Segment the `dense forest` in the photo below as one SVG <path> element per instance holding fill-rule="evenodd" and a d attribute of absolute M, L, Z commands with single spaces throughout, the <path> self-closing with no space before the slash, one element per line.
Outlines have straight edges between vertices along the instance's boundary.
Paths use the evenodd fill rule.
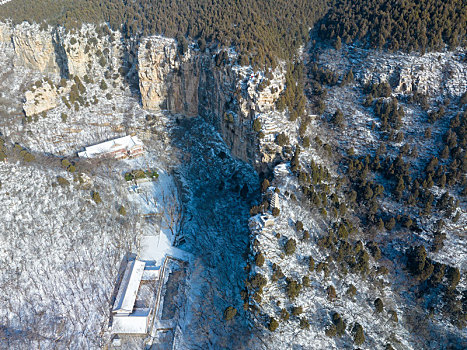
<path fill-rule="evenodd" d="M 467 0 L 449 0 L 441 2 L 436 0 L 404 1 L 394 0 L 291 0 L 278 0 L 273 2 L 265 0 L 228 1 L 222 0 L 161 0 L 157 1 L 129 0 L 16 0 L 2 6 L 0 20 L 11 19 L 16 23 L 24 21 L 62 25 L 71 30 L 75 29 L 85 22 L 99 23 L 106 22 L 114 29 L 120 29 L 128 36 L 138 34 L 160 34 L 172 37 L 185 36 L 203 43 L 225 46 L 234 45 L 243 56 L 243 63 L 250 59 L 257 64 L 274 64 L 276 58 L 290 58 L 294 56 L 298 47 L 307 39 L 309 29 L 320 19 L 318 32 L 322 39 L 329 40 L 338 48 L 344 43 L 357 42 L 375 48 L 383 48 L 393 51 L 424 51 L 442 50 L 445 44 L 450 48 L 466 45 Z"/>
<path fill-rule="evenodd" d="M 435 0 L 337 0 L 325 17 L 320 25 L 319 32 L 321 39 L 331 39 L 338 49 L 342 42 L 349 43 L 356 41 L 374 48 L 383 48 L 393 51 L 401 50 L 408 51 L 435 51 L 443 49 L 445 44 L 451 49 L 458 46 L 465 46 L 467 42 L 466 32 L 467 16 L 467 0 L 447 0 L 443 1 Z"/>
<path fill-rule="evenodd" d="M 264 64 L 274 63 L 276 57 L 282 58 L 293 57 L 298 48 L 307 38 L 309 29 L 326 11 L 325 0 L 295 0 L 291 1 L 279 0 L 273 2 L 265 0 L 228 1 L 222 0 L 171 0 L 149 1 L 139 0 L 135 1 L 117 0 L 100 1 L 96 0 L 64 0 L 60 1 L 48 0 L 16 0 L 3 6 L 0 16 L 0 21 L 9 18 L 14 22 L 31 21 L 42 23 L 46 22 L 52 25 L 62 25 L 71 30 L 78 27 L 84 22 L 92 22 L 97 23 L 108 22 L 112 29 L 120 29 L 127 35 L 144 34 L 161 34 L 171 37 L 185 36 L 203 43 L 225 46 L 234 45 L 241 54 L 245 55 L 244 61 L 252 57 L 255 63 Z"/>

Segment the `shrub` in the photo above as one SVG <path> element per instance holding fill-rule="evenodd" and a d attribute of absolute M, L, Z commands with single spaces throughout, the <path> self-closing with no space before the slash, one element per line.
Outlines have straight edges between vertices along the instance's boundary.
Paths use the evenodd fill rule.
<path fill-rule="evenodd" d="M 253 288 L 260 288 L 264 287 L 267 283 L 267 282 L 266 278 L 262 275 L 258 273 L 253 277 L 253 278 L 251 281 L 251 286 L 252 284 Z"/>
<path fill-rule="evenodd" d="M 288 144 L 289 144 L 289 140 L 288 136 L 284 133 L 280 133 L 282 134 L 277 135 L 276 139 L 276 143 L 280 146 L 282 147 Z"/>
<path fill-rule="evenodd" d="M 448 282 L 448 288 L 451 290 L 455 289 L 458 284 L 460 280 L 460 273 L 459 268 L 455 267 L 449 267 L 449 268 L 446 275 Z"/>
<path fill-rule="evenodd" d="M 344 116 L 341 110 L 339 109 L 337 109 L 333 116 L 332 120 L 334 124 L 340 128 L 343 127 L 344 121 Z"/>
<path fill-rule="evenodd" d="M 105 66 L 107 63 L 106 59 L 105 59 L 102 55 L 99 59 L 98 63 L 102 66 L 100 67 L 105 67 Z"/>
<path fill-rule="evenodd" d="M 398 316 L 396 311 L 394 310 L 389 310 L 388 313 L 390 317 L 390 320 L 396 323 L 398 322 Z"/>
<path fill-rule="evenodd" d="M 298 307 L 293 307 L 292 310 L 292 315 L 297 316 L 303 313 L 303 308 L 300 306 L 296 306 Z"/>
<path fill-rule="evenodd" d="M 261 303 L 262 299 L 261 294 L 259 292 L 255 292 L 253 296 L 253 301 L 254 299 L 257 303 Z"/>
<path fill-rule="evenodd" d="M 68 186 L 70 184 L 68 180 L 63 177 L 59 176 L 58 175 L 57 180 L 60 186 Z"/>
<path fill-rule="evenodd" d="M 67 117 L 68 118 L 66 113 L 61 113 L 61 118 L 62 122 L 66 123 L 65 122 L 67 121 Z"/>
<path fill-rule="evenodd" d="M 23 157 L 26 162 L 30 162 L 35 160 L 35 156 L 28 152 L 26 152 Z"/>
<path fill-rule="evenodd" d="M 377 260 L 381 259 L 381 251 L 379 247 L 376 242 L 370 242 L 366 244 L 368 245 L 367 246 L 375 260 Z"/>
<path fill-rule="evenodd" d="M 302 221 L 297 221 L 296 224 L 296 230 L 299 231 L 303 230 L 303 225 Z"/>
<path fill-rule="evenodd" d="M 265 260 L 264 256 L 261 252 L 257 254 L 255 258 L 255 263 L 258 267 L 262 267 L 264 264 Z"/>
<path fill-rule="evenodd" d="M 356 287 L 352 284 L 351 284 L 347 290 L 346 294 L 351 297 L 354 297 L 356 295 L 357 291 Z"/>
<path fill-rule="evenodd" d="M 262 183 L 261 188 L 262 192 L 266 192 L 266 191 L 269 187 L 270 186 L 270 182 L 266 179 L 264 179 Z"/>
<path fill-rule="evenodd" d="M 331 337 L 333 337 L 337 335 L 337 329 L 335 325 L 333 324 L 325 330 L 325 332 L 326 336 Z"/>
<path fill-rule="evenodd" d="M 396 222 L 394 218 L 392 216 L 391 219 L 385 223 L 385 225 L 386 229 L 390 231 L 391 230 L 395 227 Z"/>
<path fill-rule="evenodd" d="M 279 265 L 273 264 L 272 269 L 273 269 L 273 273 L 271 278 L 273 282 L 274 281 L 278 281 L 277 280 L 282 278 L 285 277 L 285 276 L 282 271 Z"/>
<path fill-rule="evenodd" d="M 102 202 L 101 198 L 98 192 L 97 191 L 93 191 L 92 194 L 92 198 L 96 204 L 98 204 Z"/>
<path fill-rule="evenodd" d="M 385 275 L 389 274 L 389 271 L 387 267 L 385 266 L 380 266 L 379 268 L 378 266 L 377 273 L 381 275 Z"/>
<path fill-rule="evenodd" d="M 309 329 L 310 327 L 309 321 L 305 318 L 303 316 L 300 320 L 300 324 L 299 325 L 301 329 Z"/>
<path fill-rule="evenodd" d="M 302 285 L 305 287 L 309 287 L 310 285 L 310 278 L 308 276 L 304 276 L 302 279 Z"/>
<path fill-rule="evenodd" d="M 101 90 L 106 90 L 108 87 L 105 81 L 106 80 L 101 80 L 100 85 L 101 86 L 99 86 Z"/>
<path fill-rule="evenodd" d="M 284 308 L 283 308 L 280 315 L 281 319 L 285 321 L 289 320 L 290 315 L 288 311 Z"/>
<path fill-rule="evenodd" d="M 310 234 L 308 230 L 306 230 L 303 232 L 303 236 L 302 239 L 304 240 L 308 240 L 310 238 Z"/>
<path fill-rule="evenodd" d="M 299 294 L 301 290 L 301 286 L 297 281 L 293 280 L 288 280 L 286 289 L 288 297 L 292 300 L 296 298 Z"/>
<path fill-rule="evenodd" d="M 427 255 L 425 247 L 421 245 L 416 247 L 411 247 L 407 252 L 407 258 L 408 256 L 407 264 L 409 269 L 412 273 L 413 274 L 417 276 L 421 274 L 425 268 L 426 260 Z"/>
<path fill-rule="evenodd" d="M 255 119 L 253 123 L 253 129 L 255 132 L 259 132 L 261 131 L 261 127 L 262 127 L 261 123 L 259 119 Z"/>
<path fill-rule="evenodd" d="M 284 248 L 286 255 L 291 255 L 295 252 L 296 248 L 296 242 L 294 239 L 290 238 L 291 239 L 288 239 L 286 243 Z"/>
<path fill-rule="evenodd" d="M 237 309 L 231 306 L 230 306 L 226 308 L 223 315 L 224 320 L 227 321 L 231 320 L 235 317 L 237 313 Z"/>
<path fill-rule="evenodd" d="M 356 345 L 360 345 L 364 343 L 365 339 L 363 327 L 358 323 L 355 323 L 352 332 L 354 335 L 354 342 Z"/>
<path fill-rule="evenodd" d="M 382 300 L 379 298 L 377 298 L 374 302 L 375 308 L 377 313 L 379 313 L 383 312 L 384 305 L 383 304 Z"/>
<path fill-rule="evenodd" d="M 125 216 L 127 212 L 126 211 L 125 207 L 123 205 L 119 208 L 118 212 L 120 215 Z"/>
<path fill-rule="evenodd" d="M 315 266 L 315 262 L 313 258 L 313 257 L 310 256 L 309 259 L 309 271 L 314 271 Z"/>
<path fill-rule="evenodd" d="M 336 333 L 339 337 L 340 336 L 344 335 L 346 328 L 346 324 L 341 317 L 339 313 L 335 312 L 332 317 L 332 320 L 336 328 Z"/>
<path fill-rule="evenodd" d="M 333 301 L 337 298 L 337 296 L 335 288 L 333 285 L 329 285 L 331 286 L 328 286 L 327 291 L 328 300 Z"/>
<path fill-rule="evenodd" d="M 273 318 L 271 318 L 268 326 L 268 329 L 273 332 L 277 329 L 279 325 L 278 321 Z"/>

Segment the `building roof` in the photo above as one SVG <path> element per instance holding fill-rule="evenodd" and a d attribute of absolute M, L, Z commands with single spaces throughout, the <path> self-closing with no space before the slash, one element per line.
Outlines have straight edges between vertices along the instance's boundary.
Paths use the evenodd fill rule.
<path fill-rule="evenodd" d="M 113 313 L 132 313 L 134 305 L 145 267 L 145 262 L 138 260 L 134 260 L 129 262 L 127 266 L 119 288 L 115 302 L 113 308 Z"/>
<path fill-rule="evenodd" d="M 150 308 L 143 308 L 139 309 L 136 309 L 134 313 L 129 316 L 117 316 L 113 317 L 112 326 L 112 333 L 123 334 L 146 334 L 150 312 Z"/>
<path fill-rule="evenodd" d="M 145 146 L 140 139 L 136 136 L 132 136 L 128 135 L 123 137 L 103 142 L 89 147 L 85 147 L 85 151 L 77 153 L 80 158 L 92 158 L 101 156 L 107 153 L 113 152 L 121 150 L 127 150 L 132 148 L 136 146 Z"/>
<path fill-rule="evenodd" d="M 142 280 L 144 281 L 148 281 L 155 280 L 159 277 L 160 271 L 160 266 L 150 265 L 146 265 L 144 272 L 142 276 Z"/>

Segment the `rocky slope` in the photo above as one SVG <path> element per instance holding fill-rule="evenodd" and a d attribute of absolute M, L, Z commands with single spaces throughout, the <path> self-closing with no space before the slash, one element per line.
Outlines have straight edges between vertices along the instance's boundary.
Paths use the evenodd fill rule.
<path fill-rule="evenodd" d="M 80 147 L 126 133 L 137 132 L 155 148 L 154 159 L 178 158 L 177 166 L 168 161 L 164 164 L 176 169 L 187 217 L 178 241 L 198 258 L 191 280 L 190 292 L 176 338 L 179 347 L 226 348 L 289 348 L 338 349 L 352 346 L 353 334 L 349 328 L 343 337 L 332 338 L 324 334 L 336 309 L 350 326 L 356 322 L 364 326 L 367 348 L 382 349 L 390 341 L 395 348 L 417 348 L 418 334 L 412 335 L 414 319 L 409 317 L 415 301 L 397 294 L 394 289 L 405 291 L 403 271 L 390 260 L 403 254 L 403 246 L 424 241 L 431 233 L 436 217 L 419 223 L 422 231 L 411 241 L 397 232 L 390 238 L 397 243 L 380 240 L 391 275 L 380 276 L 376 259 L 369 258 L 370 279 L 366 280 L 338 266 L 318 244 L 338 220 L 308 203 L 305 195 L 299 194 L 303 187 L 290 165 L 294 148 L 307 137 L 310 142 L 298 157 L 305 170 L 315 163 L 327 167 L 331 175 L 321 187 L 335 191 L 332 201 L 345 199 L 338 186 L 340 173 L 330 156 L 352 147 L 358 156 L 376 147 L 381 136 L 374 126 L 380 122 L 371 109 L 363 106 L 365 84 L 388 82 L 395 88 L 391 95 L 404 101 L 414 91 L 426 94 L 431 108 L 446 98 L 453 100 L 447 104 L 453 114 L 460 96 L 466 90 L 467 72 L 463 52 L 423 55 L 384 54 L 347 47 L 340 51 L 327 48 L 314 52 L 316 63 L 340 76 L 354 68 L 355 80 L 351 85 L 327 87 L 326 107 L 320 115 L 309 115 L 309 124 L 303 133 L 298 122 L 290 122 L 288 112 L 276 111 L 275 102 L 285 87 L 284 67 L 280 65 L 273 71 L 264 73 L 236 65 L 234 52 L 221 56 L 219 51 L 201 52 L 191 45 L 183 55 L 174 39 L 160 37 L 127 40 L 103 27 L 86 26 L 73 33 L 24 23 L 14 28 L 7 24 L 0 24 L 0 45 L 6 69 L 0 82 L 0 114 L 2 118 L 2 133 L 11 143 L 18 142 L 32 151 L 56 156 L 71 155 Z M 251 221 L 250 248 L 248 240 L 248 208 L 259 201 L 257 173 L 274 175 L 274 181 L 263 199 L 267 198 L 276 187 L 280 191 L 281 213 L 273 226 L 265 229 L 255 216 Z M 432 155 L 447 124 L 434 128 L 435 140 L 422 142 L 426 113 L 407 103 L 402 129 L 410 143 L 418 145 L 422 160 Z M 264 254 L 263 266 L 251 267 L 250 278 L 257 272 L 266 275 L 263 299 L 241 292 L 246 274 L 244 264 L 248 248 L 255 254 Z M 291 304 L 287 297 L 287 282 L 281 277 L 277 283 L 277 265 L 286 276 L 300 281 L 305 275 L 309 280 L 301 295 Z M 461 202 L 456 234 L 449 237 L 446 247 L 456 246 L 464 256 L 466 241 L 461 239 L 466 220 L 465 202 Z M 434 334 L 444 343 L 464 341 L 459 332 L 442 320 L 430 329 L 447 328 Z M 303 307 L 302 312 L 281 323 L 274 334 L 266 329 L 271 317 L 280 318 L 283 309 L 292 313 L 291 305 Z M 326 124 L 338 107 L 346 112 L 345 130 L 337 131 Z M 429 257 L 465 268 L 465 257 L 450 256 L 445 250 Z M 222 322 L 222 311 L 227 305 L 239 309 L 237 318 L 230 322 Z M 388 310 L 375 318 L 373 301 L 377 297 L 383 298 Z M 291 237 L 297 242 L 296 253 L 284 256 L 284 244 Z M 390 200 L 383 202 L 385 213 L 398 214 L 397 203 Z M 404 315 L 399 323 L 387 319 L 390 309 Z M 322 264 L 319 273 L 309 269 L 309 256 Z M 395 155 L 401 143 L 391 141 L 387 155 Z M 281 132 L 291 141 L 281 146 L 275 140 Z M 337 290 L 338 298 L 328 298 L 328 288 L 332 284 Z M 311 235 L 307 238 L 295 226 L 298 220 Z M 351 284 L 359 290 L 355 296 L 344 295 Z M 254 313 L 252 317 L 243 311 L 239 293 L 243 295 L 245 308 Z M 355 241 L 368 238 L 366 232 L 358 232 Z M 252 130 L 257 119 L 262 133 Z M 328 265 L 339 271 L 330 273 Z M 413 159 L 419 169 L 424 165 Z M 356 241 L 354 250 L 362 249 Z M 263 85 L 267 74 L 269 85 Z M 258 334 L 262 340 L 251 340 Z M 162 115 L 170 115 L 168 123 Z M 238 342 L 237 335 L 246 337 Z"/>
<path fill-rule="evenodd" d="M 0 61 L 4 69 L 0 86 L 0 110 L 2 134 L 10 145 L 16 142 L 34 153 L 38 160 L 46 164 L 47 172 L 52 178 L 57 169 L 49 163 L 66 155 L 81 170 L 91 177 L 98 173 L 108 180 L 102 207 L 114 221 L 108 221 L 102 226 L 103 241 L 109 241 L 121 218 L 116 217 L 112 194 L 118 192 L 115 198 L 127 197 L 121 174 L 122 169 L 97 165 L 92 171 L 75 158 L 75 152 L 84 146 L 125 134 L 137 132 L 151 151 L 143 161 L 145 167 L 156 162 L 158 167 L 174 170 L 178 167 L 179 179 L 188 192 L 182 201 L 189 219 L 178 237 L 186 249 L 194 253 L 197 261 L 190 276 L 190 288 L 187 305 L 179 305 L 183 316 L 179 326 L 188 336 L 176 335 L 180 348 L 192 348 L 193 344 L 230 344 L 238 332 L 249 335 L 248 314 L 244 311 L 236 324 L 223 324 L 222 313 L 226 306 L 235 305 L 239 310 L 242 306 L 239 296 L 246 274 L 244 270 L 248 239 L 248 211 L 258 193 L 257 175 L 249 163 L 254 163 L 254 136 L 251 132 L 252 116 L 246 107 L 251 98 L 239 79 L 249 76 L 250 72 L 233 70 L 231 66 L 217 67 L 210 54 L 200 53 L 193 49 L 181 56 L 174 40 L 156 37 L 143 40 L 138 46 L 132 41 L 121 42 L 118 32 L 99 36 L 96 29 L 90 26 L 73 33 L 40 29 L 37 25 L 24 24 L 14 28 L 1 24 Z M 106 331 L 106 310 L 109 300 L 99 299 L 76 311 L 72 318 L 65 317 L 60 323 L 71 330 L 56 342 L 58 347 L 83 345 L 92 349 L 107 341 L 100 336 Z M 113 261 L 96 257 L 90 257 L 91 264 L 105 264 L 109 275 L 102 288 L 109 296 L 118 265 Z M 24 247 L 17 252 L 38 260 L 58 260 L 51 267 L 52 272 L 60 268 L 59 251 L 49 251 L 51 259 L 46 259 L 43 252 L 31 252 Z M 4 331 L 7 337 L 14 329 L 22 329 L 20 300 L 11 300 L 15 316 L 9 319 L 10 328 Z M 89 189 L 68 192 L 68 200 L 78 206 L 80 200 L 89 200 Z M 89 321 L 87 327 L 94 331 L 76 334 L 73 322 L 80 315 Z M 55 303 L 64 295 L 59 293 L 53 294 L 45 286 L 36 298 L 50 297 Z M 116 261 L 128 251 L 129 244 L 112 248 Z M 216 222 L 206 221 L 205 215 L 221 216 L 223 212 L 236 213 Z M 39 237 L 57 234 L 45 224 L 37 233 Z M 45 331 L 41 329 L 26 340 L 32 347 Z M 72 290 L 85 301 L 89 286 Z M 0 346 L 23 346 L 25 342 L 17 338 Z M 232 95 L 238 88 L 243 106 L 241 111 Z M 46 334 L 43 344 L 48 344 L 56 335 L 54 328 Z M 31 326 L 38 327 L 30 308 L 23 309 L 30 319 Z M 136 240 L 139 230 L 132 234 L 129 226 L 121 233 Z M 35 169 L 36 163 L 24 163 L 21 159 L 16 166 Z M 66 204 L 54 210 L 57 216 L 65 216 Z M 216 190 L 211 198 L 212 184 L 225 185 L 224 191 Z M 8 191 L 15 186 L 15 181 L 9 179 L 9 186 L 3 187 Z M 62 259 L 65 264 L 75 259 L 72 254 Z M 27 206 L 27 199 L 18 194 L 18 201 Z M 174 125 L 178 118 L 183 121 L 179 131 Z M 85 247 L 84 240 L 75 244 L 77 250 Z M 174 166 L 173 158 L 178 158 L 184 166 Z M 11 218 L 17 217 L 16 209 L 11 207 Z M 213 256 L 219 256 L 218 264 L 211 264 Z M 40 189 L 47 187 L 50 183 L 44 179 Z M 180 148 L 180 154 L 174 154 L 171 147 Z M 178 114 L 168 122 L 165 115 Z M 75 220 L 82 220 L 82 213 L 76 213 Z M 77 284 L 86 277 L 77 274 Z M 212 245 L 213 234 L 217 236 L 216 245 Z M 53 320 L 55 310 L 46 315 Z M 20 233 L 15 230 L 9 233 L 13 237 Z M 208 161 L 212 151 L 214 163 Z M 12 254 L 13 248 L 7 247 L 8 254 Z M 9 196 L 2 189 L 0 196 Z M 43 278 L 40 273 L 34 283 Z M 10 157 L 15 165 L 18 159 Z M 108 249 L 103 243 L 97 246 Z M 226 145 L 222 139 L 231 140 Z M 25 245 L 32 245 L 27 239 Z"/>
<path fill-rule="evenodd" d="M 222 134 L 234 155 L 252 164 L 260 165 L 255 156 L 255 136 L 252 132 L 252 123 L 259 106 L 271 108 L 274 97 L 269 92 L 258 94 L 255 86 L 261 81 L 248 70 L 240 70 L 227 63 L 217 66 L 212 53 L 203 53 L 191 48 L 183 56 L 179 53 L 176 40 L 160 37 L 145 38 L 138 44 L 130 40 L 123 41 L 118 31 L 105 35 L 92 26 L 84 26 L 80 31 L 73 33 L 66 33 L 60 30 L 41 30 L 38 25 L 23 24 L 13 28 L 7 24 L 0 24 L 0 41 L 14 49 L 14 65 L 18 67 L 26 67 L 52 77 L 58 74 L 62 77 L 76 76 L 80 78 L 100 76 L 103 72 L 117 82 L 123 78 L 133 85 L 137 85 L 143 108 L 154 112 L 163 110 L 188 116 L 200 115 L 215 126 Z M 36 114 L 56 106 L 54 102 L 55 97 L 37 90 L 34 94 L 28 93 L 26 109 L 28 115 Z M 281 90 L 279 88 L 273 95 L 277 97 Z M 34 100 L 41 101 L 39 106 Z"/>

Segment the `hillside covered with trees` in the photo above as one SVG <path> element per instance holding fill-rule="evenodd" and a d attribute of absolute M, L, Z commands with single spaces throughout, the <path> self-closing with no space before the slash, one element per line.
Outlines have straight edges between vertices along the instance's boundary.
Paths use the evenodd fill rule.
<path fill-rule="evenodd" d="M 254 63 L 274 63 L 276 57 L 283 58 L 292 57 L 298 48 L 307 38 L 308 29 L 324 14 L 326 9 L 325 0 L 296 0 L 290 1 L 280 0 L 272 2 L 264 0 L 233 1 L 217 0 L 212 1 L 204 0 L 147 1 L 139 0 L 135 1 L 113 0 L 108 1 L 90 0 L 65 1 L 43 0 L 17 0 L 3 6 L 0 16 L 0 20 L 12 19 L 14 23 L 25 21 L 42 23 L 46 22 L 52 25 L 62 25 L 69 29 L 80 27 L 82 23 L 89 22 L 99 23 L 108 22 L 112 29 L 119 29 L 129 36 L 137 34 L 160 34 L 170 37 L 186 36 L 199 42 L 201 47 L 211 43 L 226 46 L 234 45 L 240 53 L 253 58 Z M 243 62 L 248 63 L 245 56 Z"/>
<path fill-rule="evenodd" d="M 447 44 L 450 49 L 460 46 L 465 46 L 467 42 L 466 32 L 467 16 L 467 0 L 448 0 L 444 1 L 430 0 L 411 1 L 407 0 L 337 0 L 325 17 L 322 22 L 319 31 L 321 38 L 332 40 L 338 49 L 342 42 L 348 43 L 357 41 L 366 44 L 373 48 L 383 48 L 393 51 L 401 50 L 406 51 L 439 51 Z"/>
<path fill-rule="evenodd" d="M 446 45 L 451 48 L 466 45 L 467 0 L 449 0 L 441 3 L 434 0 L 411 1 L 381 0 L 312 0 L 274 1 L 258 0 L 236 1 L 214 0 L 135 1 L 115 0 L 104 1 L 94 0 L 61 1 L 45 0 L 16 0 L 2 6 L 0 20 L 12 19 L 14 23 L 25 21 L 62 25 L 71 30 L 80 26 L 83 22 L 108 23 L 112 29 L 120 29 L 127 35 L 139 35 L 160 34 L 171 37 L 187 37 L 198 41 L 202 48 L 206 43 L 224 46 L 234 45 L 244 57 L 243 63 L 248 63 L 248 58 L 252 58 L 253 63 L 274 65 L 276 58 L 292 58 L 299 46 L 306 42 L 308 30 L 320 19 L 318 32 L 321 38 L 333 42 L 338 48 L 343 43 L 358 42 L 376 48 L 384 48 L 393 51 L 439 51 Z"/>

